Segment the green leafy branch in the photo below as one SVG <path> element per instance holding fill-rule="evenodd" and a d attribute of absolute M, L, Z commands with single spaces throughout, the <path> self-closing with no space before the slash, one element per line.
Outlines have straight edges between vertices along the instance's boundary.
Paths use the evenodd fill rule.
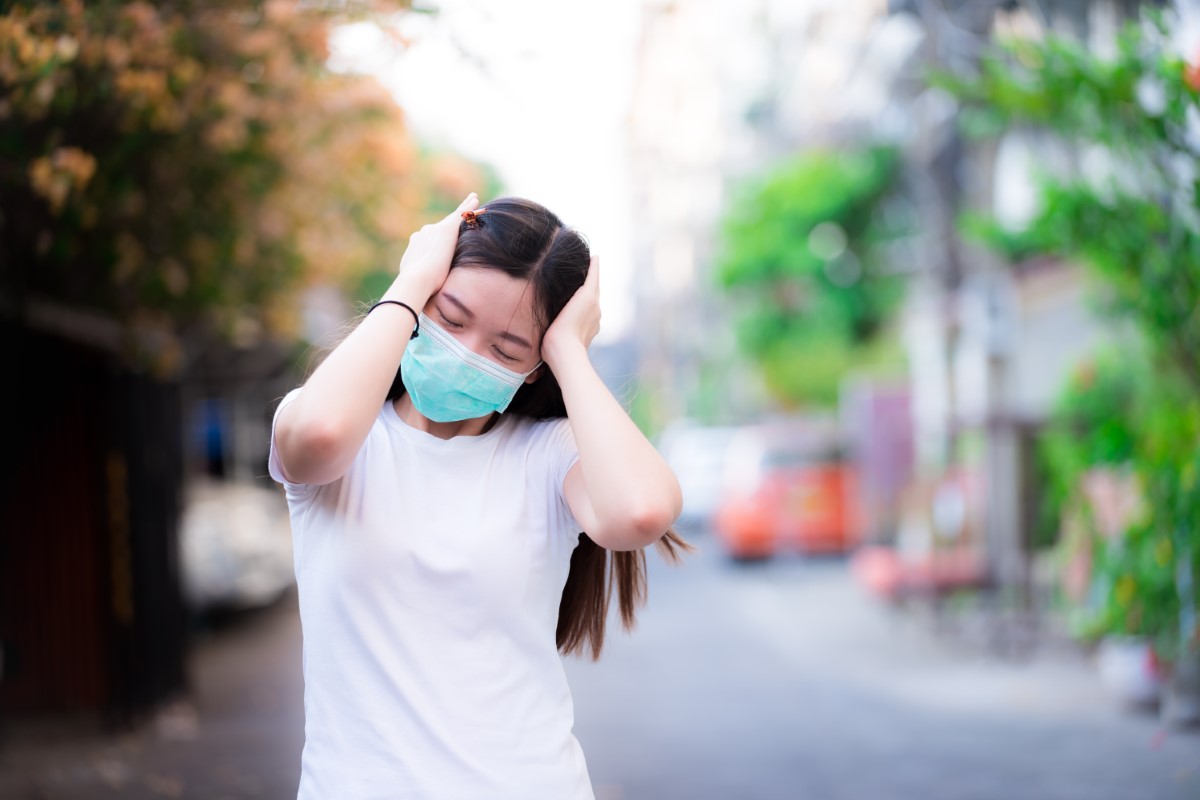
<path fill-rule="evenodd" d="M 784 403 L 829 402 L 836 396 L 837 382 L 853 360 L 874 345 L 899 300 L 902 285 L 891 269 L 886 246 L 903 232 L 906 223 L 886 207 L 897 175 L 898 157 L 893 149 L 882 147 L 849 152 L 808 152 L 792 158 L 762 177 L 745 183 L 726 214 L 723 227 L 723 250 L 715 271 L 720 285 L 737 298 L 742 310 L 738 328 L 740 346 L 762 366 L 770 388 Z"/>

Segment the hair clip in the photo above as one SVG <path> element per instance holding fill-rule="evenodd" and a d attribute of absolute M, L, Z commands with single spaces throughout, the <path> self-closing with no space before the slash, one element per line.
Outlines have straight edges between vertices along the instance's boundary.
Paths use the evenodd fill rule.
<path fill-rule="evenodd" d="M 486 212 L 486 208 L 481 208 L 474 211 L 470 210 L 462 212 L 462 218 L 469 227 L 473 228 L 477 226 L 481 220 L 477 218 Z"/>

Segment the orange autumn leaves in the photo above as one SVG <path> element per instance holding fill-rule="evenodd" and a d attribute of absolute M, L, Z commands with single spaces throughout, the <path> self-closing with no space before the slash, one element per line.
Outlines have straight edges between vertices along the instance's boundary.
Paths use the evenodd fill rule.
<path fill-rule="evenodd" d="M 0 132 L 0 186 L 0 246 L 9 255 L 8 275 L 21 269 L 32 292 L 66 304 L 91 306 L 145 333 L 141 340 L 167 343 L 149 356 L 157 370 L 169 373 L 181 358 L 178 330 L 202 322 L 246 342 L 245 331 L 291 335 L 299 333 L 299 291 L 318 282 L 354 288 L 364 273 L 397 263 L 408 234 L 430 218 L 429 197 L 484 180 L 477 166 L 453 156 L 423 157 L 390 93 L 369 77 L 335 74 L 324 67 L 329 30 L 346 16 L 306 10 L 303 4 L 276 1 L 263 3 L 74 3 L 17 5 L 0 15 Z M 398 10 L 400 3 L 350 3 L 359 16 Z"/>

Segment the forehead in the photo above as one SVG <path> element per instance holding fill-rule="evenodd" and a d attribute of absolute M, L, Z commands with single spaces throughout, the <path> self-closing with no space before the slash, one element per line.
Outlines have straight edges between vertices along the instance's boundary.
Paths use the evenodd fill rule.
<path fill-rule="evenodd" d="M 477 322 L 500 331 L 509 331 L 535 337 L 539 328 L 536 320 L 533 288 L 528 280 L 512 277 L 497 269 L 464 266 L 451 269 L 439 294 L 448 294 L 460 301 L 474 314 Z"/>

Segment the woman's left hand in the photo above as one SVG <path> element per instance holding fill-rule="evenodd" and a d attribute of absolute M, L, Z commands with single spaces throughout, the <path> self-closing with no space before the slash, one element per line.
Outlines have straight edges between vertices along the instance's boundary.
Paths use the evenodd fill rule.
<path fill-rule="evenodd" d="M 554 361 L 575 347 L 581 347 L 584 352 L 599 331 L 601 315 L 599 303 L 599 257 L 592 255 L 584 284 L 578 289 L 546 331 L 542 344 L 542 358 L 553 371 L 555 367 Z"/>

